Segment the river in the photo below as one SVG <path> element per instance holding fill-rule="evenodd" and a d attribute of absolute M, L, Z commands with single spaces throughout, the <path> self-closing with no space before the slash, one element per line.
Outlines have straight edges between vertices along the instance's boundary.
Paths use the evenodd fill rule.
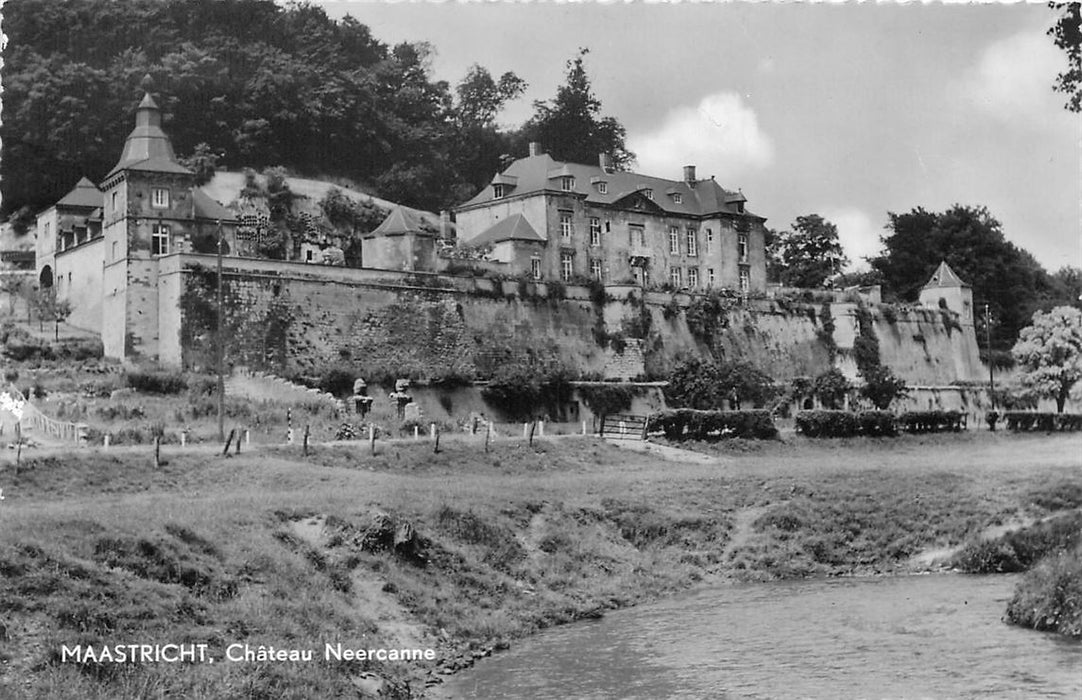
<path fill-rule="evenodd" d="M 1082 697 L 1082 643 L 1005 624 L 1001 619 L 1018 578 L 1014 576 L 941 575 L 838 579 L 715 587 L 655 604 L 614 612 L 600 620 L 557 628 L 523 641 L 450 679 L 437 693 L 448 698 L 629 698 L 1011 698 Z"/>

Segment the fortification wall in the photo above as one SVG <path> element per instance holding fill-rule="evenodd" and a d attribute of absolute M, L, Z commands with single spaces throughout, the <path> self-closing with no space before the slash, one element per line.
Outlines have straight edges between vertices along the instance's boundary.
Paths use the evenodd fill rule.
<path fill-rule="evenodd" d="M 610 287 L 604 304 L 585 287 L 509 282 L 385 271 L 336 268 L 292 262 L 226 258 L 223 272 L 227 363 L 283 373 L 320 373 L 331 365 L 346 365 L 368 378 L 407 376 L 432 380 L 460 377 L 486 378 L 506 362 L 528 356 L 561 360 L 587 376 L 633 378 L 642 375 L 661 377 L 684 357 L 708 355 L 755 364 L 780 381 L 819 374 L 835 364 L 852 377 L 857 375 L 851 347 L 860 330 L 854 303 L 790 304 L 777 300 L 725 301 L 725 307 L 706 328 L 695 316 L 695 296 Z M 959 325 L 952 315 L 924 309 L 891 309 L 868 306 L 879 343 L 881 362 L 912 385 L 946 385 L 958 380 L 980 380 L 983 376 L 972 327 Z M 161 305 L 180 305 L 179 323 L 164 321 L 159 327 L 159 356 L 163 364 L 210 367 L 213 362 L 212 338 L 216 315 L 213 256 L 183 254 L 163 257 Z"/>

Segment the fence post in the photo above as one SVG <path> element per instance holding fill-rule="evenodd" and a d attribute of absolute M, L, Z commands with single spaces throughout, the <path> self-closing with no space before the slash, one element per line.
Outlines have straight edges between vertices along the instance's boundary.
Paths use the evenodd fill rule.
<path fill-rule="evenodd" d="M 538 422 L 537 420 L 538 429 L 538 433 L 539 437 L 544 437 L 544 422 L 543 420 L 539 420 Z"/>
<path fill-rule="evenodd" d="M 528 429 L 529 425 L 529 423 L 524 422 L 523 425 L 523 438 L 527 438 L 529 433 Z"/>
<path fill-rule="evenodd" d="M 304 457 L 308 455 L 309 444 L 310 426 L 309 424 L 306 424 L 304 433 L 303 438 L 303 451 Z"/>
<path fill-rule="evenodd" d="M 108 449 L 110 445 L 110 436 L 107 432 L 103 438 L 103 447 L 104 449 Z"/>
<path fill-rule="evenodd" d="M 491 436 L 491 421 L 486 422 L 486 428 L 484 448 L 485 453 L 488 453 L 489 451 Z"/>
<path fill-rule="evenodd" d="M 439 451 L 440 432 L 436 425 L 433 422 L 432 427 L 434 438 L 434 447 L 433 449 L 434 453 L 438 454 L 440 450 Z"/>
<path fill-rule="evenodd" d="M 529 423 L 528 441 L 528 445 L 532 446 L 535 430 L 537 425 L 537 421 Z"/>
<path fill-rule="evenodd" d="M 235 429 L 231 429 L 226 441 L 225 446 L 223 450 L 222 455 L 228 457 L 230 448 L 236 432 Z"/>
<path fill-rule="evenodd" d="M 249 447 L 251 443 L 250 438 L 250 430 L 246 429 L 244 434 L 245 438 L 245 444 Z"/>
<path fill-rule="evenodd" d="M 159 469 L 161 465 L 160 458 L 160 454 L 161 436 L 155 434 L 154 443 L 154 468 Z"/>
<path fill-rule="evenodd" d="M 375 439 L 374 424 L 370 423 L 368 425 L 370 452 L 373 456 L 375 453 Z"/>
<path fill-rule="evenodd" d="M 582 422 L 582 435 L 587 435 L 587 423 L 584 419 Z"/>
<path fill-rule="evenodd" d="M 242 442 L 241 437 L 241 433 L 238 431 L 236 438 L 235 449 L 235 454 L 239 455 L 241 452 L 241 444 Z"/>
<path fill-rule="evenodd" d="M 413 430 L 414 434 L 414 440 L 419 440 L 419 426 L 415 425 Z"/>

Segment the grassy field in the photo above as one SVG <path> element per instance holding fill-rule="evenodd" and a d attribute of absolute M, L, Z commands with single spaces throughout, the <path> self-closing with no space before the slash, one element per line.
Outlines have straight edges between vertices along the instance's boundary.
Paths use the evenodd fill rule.
<path fill-rule="evenodd" d="M 314 447 L 306 458 L 298 447 L 265 448 L 225 459 L 204 448 L 163 448 L 167 464 L 154 470 L 147 447 L 25 457 L 18 474 L 8 459 L 0 477 L 0 696 L 106 698 L 182 697 L 207 698 L 417 697 L 440 676 L 546 626 L 591 617 L 697 585 L 803 576 L 910 571 L 927 565 L 922 552 L 959 546 L 984 532 L 1082 505 L 1082 437 L 981 433 L 876 440 L 735 442 L 665 459 L 586 438 L 497 441 L 486 454 L 479 439 L 445 437 L 438 455 L 427 442 L 383 442 L 374 456 L 364 444 Z M 61 644 L 205 643 L 219 659 L 228 643 L 318 649 L 312 663 L 61 664 Z M 408 646 L 436 649 L 434 662 L 321 661 L 325 641 L 363 648 Z"/>

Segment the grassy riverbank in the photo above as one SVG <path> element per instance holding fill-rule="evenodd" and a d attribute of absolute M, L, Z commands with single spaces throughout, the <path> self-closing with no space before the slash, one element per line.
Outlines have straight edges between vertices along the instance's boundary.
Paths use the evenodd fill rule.
<path fill-rule="evenodd" d="M 132 698 L 137 697 L 353 697 L 361 693 L 418 696 L 432 679 L 539 629 L 655 598 L 704 582 L 913 570 L 928 549 L 955 547 L 986 528 L 1049 514 L 1066 495 L 1082 491 L 1078 437 L 977 434 L 879 441 L 734 443 L 708 455 L 671 461 L 584 438 L 498 442 L 487 455 L 479 442 L 447 438 L 439 455 L 426 443 L 382 444 L 374 457 L 364 445 L 318 447 L 306 458 L 296 449 L 270 449 L 226 459 L 204 452 L 165 449 L 168 464 L 155 471 L 146 448 L 31 459 L 17 475 L 9 464 L 0 471 L 0 694 L 18 697 Z M 60 664 L 61 644 L 205 643 L 221 661 L 228 643 L 316 649 L 314 662 L 109 665 Z M 324 642 L 363 648 L 418 646 L 436 649 L 436 662 L 321 661 Z"/>

